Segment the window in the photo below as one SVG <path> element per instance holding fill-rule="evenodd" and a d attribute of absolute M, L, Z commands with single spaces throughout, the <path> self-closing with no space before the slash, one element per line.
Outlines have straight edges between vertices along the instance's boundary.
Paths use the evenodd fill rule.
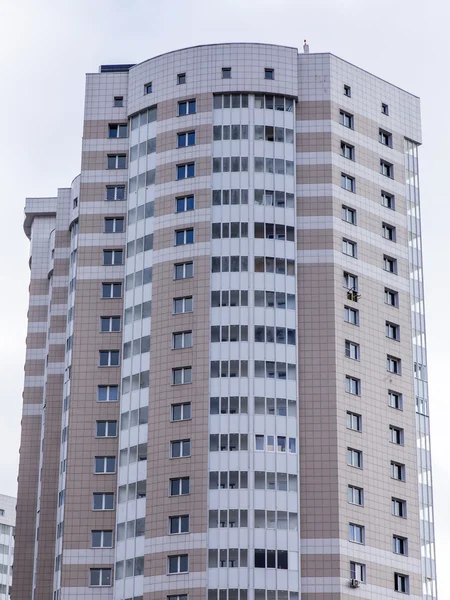
<path fill-rule="evenodd" d="M 407 543 L 407 538 L 396 535 L 393 535 L 393 551 L 395 554 L 406 555 L 408 554 Z"/>
<path fill-rule="evenodd" d="M 186 594 L 181 594 L 179 595 L 173 595 L 167 596 L 167 600 L 188 600 L 188 595 Z"/>
<path fill-rule="evenodd" d="M 112 530 L 96 530 L 91 532 L 91 548 L 113 548 L 113 534 Z"/>
<path fill-rule="evenodd" d="M 269 68 L 265 68 L 264 73 L 264 78 L 269 80 L 273 80 L 274 78 L 274 69 Z"/>
<path fill-rule="evenodd" d="M 192 331 L 173 333 L 172 338 L 172 349 L 180 349 L 185 348 L 192 347 Z"/>
<path fill-rule="evenodd" d="M 120 317 L 116 316 L 118 317 L 101 317 L 101 332 L 120 332 Z"/>
<path fill-rule="evenodd" d="M 353 115 L 342 110 L 340 112 L 340 124 L 341 124 L 346 127 L 352 129 L 354 128 L 354 119 Z"/>
<path fill-rule="evenodd" d="M 97 400 L 99 402 L 113 402 L 118 401 L 118 385 L 98 385 Z"/>
<path fill-rule="evenodd" d="M 177 516 L 169 517 L 169 534 L 189 533 L 189 515 L 184 515 L 182 516 Z"/>
<path fill-rule="evenodd" d="M 169 494 L 171 496 L 186 495 L 190 493 L 190 481 L 189 477 L 185 477 L 179 478 L 170 479 L 170 483 Z"/>
<path fill-rule="evenodd" d="M 96 437 L 117 437 L 117 421 L 96 421 Z"/>
<path fill-rule="evenodd" d="M 176 298 L 173 301 L 173 314 L 180 314 L 184 313 L 193 312 L 193 300 L 192 295 L 188 297 Z"/>
<path fill-rule="evenodd" d="M 383 266 L 384 270 L 394 274 L 397 274 L 397 260 L 394 258 L 384 255 L 383 260 Z"/>
<path fill-rule="evenodd" d="M 348 97 L 351 97 L 351 87 L 349 85 L 345 85 L 344 83 L 344 95 Z"/>
<path fill-rule="evenodd" d="M 183 573 L 188 572 L 188 555 L 178 555 L 174 556 L 168 556 L 168 574 Z"/>
<path fill-rule="evenodd" d="M 346 222 L 351 224 L 356 225 L 356 210 L 348 207 L 344 205 L 342 205 L 342 220 Z"/>
<path fill-rule="evenodd" d="M 396 228 L 393 226 L 386 223 L 382 223 L 382 232 L 383 238 L 387 239 L 387 240 L 396 242 Z"/>
<path fill-rule="evenodd" d="M 380 173 L 385 176 L 391 178 L 395 177 L 394 176 L 394 169 L 393 164 L 386 161 L 382 159 L 381 161 L 380 159 Z"/>
<path fill-rule="evenodd" d="M 355 486 L 349 485 L 348 488 L 348 503 L 360 506 L 363 506 L 364 502 L 362 501 L 364 500 L 363 495 L 363 489 Z"/>
<path fill-rule="evenodd" d="M 384 145 L 390 147 L 392 147 L 392 134 L 382 129 L 379 129 L 379 142 Z"/>
<path fill-rule="evenodd" d="M 386 363 L 386 367 L 387 371 L 396 374 L 400 375 L 401 373 L 401 363 L 400 359 L 388 355 L 387 358 Z"/>
<path fill-rule="evenodd" d="M 148 94 L 152 93 L 152 82 L 145 84 L 144 89 L 144 94 Z"/>
<path fill-rule="evenodd" d="M 119 366 L 119 350 L 99 350 L 99 366 Z"/>
<path fill-rule="evenodd" d="M 95 457 L 94 466 L 94 474 L 105 474 L 114 473 L 116 470 L 116 457 Z"/>
<path fill-rule="evenodd" d="M 358 343 L 352 342 L 348 340 L 345 340 L 345 353 L 346 357 L 355 360 L 359 360 L 360 358 L 360 347 Z"/>
<path fill-rule="evenodd" d="M 190 146 L 194 146 L 196 142 L 196 138 L 195 131 L 189 131 L 191 132 L 182 133 L 178 133 L 177 136 L 177 146 L 178 148 Z"/>
<path fill-rule="evenodd" d="M 186 212 L 189 211 L 194 210 L 194 196 L 188 196 L 184 197 L 181 197 L 176 199 L 176 213 Z"/>
<path fill-rule="evenodd" d="M 269 568 L 288 569 L 288 555 L 287 551 L 277 550 L 255 549 L 254 554 L 254 564 L 255 568 Z"/>
<path fill-rule="evenodd" d="M 186 75 L 185 73 L 181 73 L 177 75 L 177 84 L 181 85 L 186 83 Z"/>
<path fill-rule="evenodd" d="M 381 110 L 382 114 L 387 115 L 389 115 L 389 108 L 388 104 L 385 103 L 381 103 Z"/>
<path fill-rule="evenodd" d="M 89 585 L 98 587 L 103 586 L 103 587 L 112 585 L 112 568 L 96 568 L 94 569 L 90 569 Z"/>
<path fill-rule="evenodd" d="M 409 594 L 409 576 L 402 574 L 398 573 L 394 573 L 394 590 L 400 592 Z"/>
<path fill-rule="evenodd" d="M 350 160 L 355 160 L 355 150 L 354 146 L 342 141 L 341 144 L 341 156 L 342 156 Z"/>
<path fill-rule="evenodd" d="M 124 154 L 121 154 L 117 155 L 108 155 L 107 158 L 107 169 L 125 169 L 126 167 L 126 155 Z"/>
<path fill-rule="evenodd" d="M 128 128 L 127 124 L 109 124 L 108 129 L 108 137 L 111 138 L 124 138 L 128 137 Z"/>
<path fill-rule="evenodd" d="M 388 393 L 388 404 L 389 406 L 398 410 L 402 410 L 403 408 L 403 398 L 401 393 L 389 390 Z"/>
<path fill-rule="evenodd" d="M 191 444 L 189 439 L 185 440 L 170 441 L 170 457 L 172 458 L 189 457 L 191 453 Z"/>
<path fill-rule="evenodd" d="M 245 238 L 248 237 L 248 222 L 233 222 L 229 223 L 227 222 L 225 223 L 212 223 L 211 230 L 211 235 L 212 239 L 218 239 L 237 238 L 241 237 Z"/>
<path fill-rule="evenodd" d="M 386 337 L 387 337 L 391 339 L 399 341 L 400 339 L 400 326 L 396 324 L 386 321 Z"/>
<path fill-rule="evenodd" d="M 195 229 L 191 228 L 190 229 L 180 230 L 175 232 L 175 245 L 178 246 L 182 245 L 193 244 L 194 242 L 194 230 Z"/>
<path fill-rule="evenodd" d="M 385 288 L 385 303 L 391 306 L 398 307 L 398 292 Z"/>
<path fill-rule="evenodd" d="M 295 231 L 294 227 L 286 226 L 279 224 L 256 222 L 254 225 L 254 230 L 255 238 L 260 238 L 273 239 L 283 241 L 294 241 L 295 237 Z"/>
<path fill-rule="evenodd" d="M 406 518 L 407 514 L 407 505 L 405 500 L 400 499 L 392 497 L 392 515 L 397 517 Z"/>
<path fill-rule="evenodd" d="M 342 251 L 345 255 L 357 258 L 357 243 L 350 240 L 344 238 L 342 241 Z"/>
<path fill-rule="evenodd" d="M 355 178 L 350 176 L 343 173 L 341 175 L 341 187 L 346 190 L 349 191 L 354 192 L 356 191 Z"/>
<path fill-rule="evenodd" d="M 347 428 L 356 431 L 361 432 L 362 430 L 362 419 L 361 415 L 348 411 L 347 412 Z"/>
<path fill-rule="evenodd" d="M 193 278 L 193 262 L 185 262 L 187 263 L 174 264 L 174 279 L 177 280 L 188 278 Z"/>
<path fill-rule="evenodd" d="M 227 67 L 228 68 L 222 68 L 222 79 L 230 79 L 231 77 L 231 68 Z"/>
<path fill-rule="evenodd" d="M 344 321 L 351 324 L 359 326 L 359 310 L 355 309 L 345 306 L 344 309 Z"/>
<path fill-rule="evenodd" d="M 114 99 L 114 107 L 123 107 L 123 96 L 115 96 Z"/>
<path fill-rule="evenodd" d="M 178 103 L 178 116 L 183 116 L 189 114 L 195 114 L 196 112 L 196 100 L 190 100 L 188 101 L 183 101 Z"/>
<path fill-rule="evenodd" d="M 344 272 L 344 287 L 345 287 L 349 290 L 358 291 L 358 277 L 350 273 L 346 272 Z"/>
<path fill-rule="evenodd" d="M 106 200 L 109 201 L 118 201 L 125 200 L 125 186 L 107 186 L 106 189 Z"/>
<path fill-rule="evenodd" d="M 195 165 L 194 163 L 191 163 L 187 164 L 177 165 L 177 179 L 180 180 L 188 178 L 193 178 L 195 175 Z"/>
<path fill-rule="evenodd" d="M 211 256 L 211 273 L 228 272 L 240 272 L 238 271 L 247 272 L 248 270 L 248 256 L 230 256 L 232 257 L 224 256 Z M 280 260 L 284 262 L 284 258 Z"/>
<path fill-rule="evenodd" d="M 173 404 L 171 407 L 171 421 L 176 421 L 187 420 L 191 419 L 191 413 L 192 415 L 191 407 L 191 403 Z"/>
<path fill-rule="evenodd" d="M 390 442 L 394 444 L 400 445 L 404 445 L 404 430 L 401 428 L 391 425 L 389 426 L 390 434 Z"/>
<path fill-rule="evenodd" d="M 93 510 L 114 510 L 114 493 L 93 493 Z"/>
<path fill-rule="evenodd" d="M 174 385 L 192 383 L 192 367 L 184 367 L 172 369 L 172 384 Z"/>
<path fill-rule="evenodd" d="M 348 447 L 347 452 L 347 462 L 348 466 L 352 466 L 353 467 L 362 469 L 362 451 L 353 449 Z"/>
<path fill-rule="evenodd" d="M 365 583 L 366 579 L 366 567 L 364 564 L 352 561 L 350 563 L 350 578 L 356 580 L 360 582 Z"/>
<path fill-rule="evenodd" d="M 118 233 L 124 231 L 124 217 L 115 217 L 113 218 L 104 218 L 104 233 Z"/>
<path fill-rule="evenodd" d="M 401 481 L 405 481 L 406 479 L 406 473 L 405 466 L 404 464 L 393 461 L 391 461 L 391 478 Z"/>
<path fill-rule="evenodd" d="M 103 265 L 107 266 L 108 265 L 123 265 L 123 250 L 103 250 Z"/>
<path fill-rule="evenodd" d="M 392 210 L 395 210 L 395 199 L 394 195 L 384 191 L 382 191 L 381 194 L 381 203 L 383 206 Z"/>
<path fill-rule="evenodd" d="M 363 526 L 350 523 L 349 526 L 349 541 L 356 543 L 363 544 L 364 544 L 364 528 Z"/>

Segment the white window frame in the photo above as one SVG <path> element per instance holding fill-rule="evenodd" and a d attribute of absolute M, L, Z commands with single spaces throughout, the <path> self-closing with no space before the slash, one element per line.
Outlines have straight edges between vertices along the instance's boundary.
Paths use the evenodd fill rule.
<path fill-rule="evenodd" d="M 196 134 L 195 130 L 188 130 L 190 131 L 185 131 L 177 133 L 177 148 L 184 148 L 191 147 L 196 145 Z M 190 134 L 194 134 L 194 140 L 193 144 L 189 144 L 189 136 Z M 186 143 L 184 145 L 180 144 L 180 140 L 183 136 L 185 137 L 185 141 Z"/>
<path fill-rule="evenodd" d="M 117 299 L 122 298 L 123 292 L 123 286 L 122 282 L 102 282 L 101 293 L 101 299 Z M 104 290 L 104 286 L 110 286 L 110 295 L 108 296 L 104 296 L 103 294 Z M 117 285 L 120 287 L 120 296 L 114 296 L 114 286 Z"/>
<path fill-rule="evenodd" d="M 177 385 L 192 384 L 192 366 L 187 366 L 185 367 L 172 368 L 172 385 Z M 181 380 L 177 382 L 178 374 L 179 372 L 181 376 Z"/>
<path fill-rule="evenodd" d="M 344 287 L 349 290 L 354 291 L 358 291 L 358 276 L 352 274 L 348 272 L 344 272 Z"/>
<path fill-rule="evenodd" d="M 94 461 L 94 474 L 112 474 L 116 473 L 117 469 L 117 461 L 115 456 L 95 456 Z M 108 471 L 107 469 L 108 459 L 114 459 L 114 470 L 112 471 Z M 103 460 L 103 469 L 101 470 L 96 470 L 97 468 L 97 461 L 101 461 L 99 460 Z"/>
<path fill-rule="evenodd" d="M 390 288 L 385 288 L 385 303 L 389 306 L 398 307 L 398 305 L 399 295 L 397 291 L 389 289 Z M 392 300 L 392 302 L 390 301 L 388 300 Z"/>
<path fill-rule="evenodd" d="M 353 145 L 346 143 L 348 142 L 341 141 L 341 156 L 349 160 L 355 161 L 355 148 Z"/>
<path fill-rule="evenodd" d="M 396 554 L 403 556 L 407 556 L 408 554 L 408 538 L 394 534 L 393 537 L 393 553 Z"/>
<path fill-rule="evenodd" d="M 118 350 L 99 350 L 99 367 L 116 367 L 120 366 L 120 351 Z M 108 355 L 108 357 L 107 364 L 103 365 L 101 363 L 101 355 L 105 353 L 109 354 Z M 112 353 L 118 353 L 118 363 L 116 364 L 111 364 L 111 360 L 113 355 Z"/>
<path fill-rule="evenodd" d="M 169 575 L 183 573 L 188 573 L 189 571 L 189 556 L 188 554 L 184 554 L 182 555 L 178 555 L 168 556 L 167 559 L 167 574 Z M 175 571 L 171 571 L 170 568 L 170 559 L 177 559 L 177 566 Z M 182 558 L 187 558 L 187 566 L 186 570 L 181 571 L 181 559 L 184 559 Z"/>
<path fill-rule="evenodd" d="M 152 93 L 153 91 L 152 86 L 152 82 L 149 82 L 144 85 L 144 95 L 147 95 Z"/>
<path fill-rule="evenodd" d="M 400 393 L 392 390 L 388 390 L 388 405 L 392 408 L 393 408 L 397 410 L 403 410 L 403 395 Z"/>
<path fill-rule="evenodd" d="M 124 253 L 123 249 L 118 248 L 120 249 L 103 249 L 103 266 L 120 266 L 124 264 Z M 111 263 L 109 263 L 105 262 L 105 259 L 106 253 L 111 253 Z M 121 258 L 120 263 L 115 261 L 119 259 L 119 255 Z"/>
<path fill-rule="evenodd" d="M 92 510 L 95 511 L 110 511 L 115 510 L 115 502 L 114 493 L 112 492 L 93 492 L 92 499 Z M 100 495 L 101 495 L 102 499 L 102 508 L 96 509 L 94 507 L 94 497 Z M 107 495 L 108 496 L 112 496 L 113 503 L 112 504 L 112 508 L 105 508 L 106 500 Z"/>
<path fill-rule="evenodd" d="M 113 530 L 91 530 L 91 548 L 113 548 L 114 546 L 114 535 Z M 94 547 L 93 538 L 93 534 L 97 534 L 95 533 L 100 534 L 100 545 L 95 545 Z M 105 545 L 104 540 L 105 534 L 111 534 L 111 545 Z"/>
<path fill-rule="evenodd" d="M 356 182 L 355 177 L 349 175 L 344 173 L 341 173 L 341 188 L 345 190 L 350 192 L 355 193 L 356 189 Z"/>
<path fill-rule="evenodd" d="M 382 159 L 380 161 L 380 172 L 382 175 L 387 177 L 391 179 L 394 179 L 394 165 L 391 163 Z"/>
<path fill-rule="evenodd" d="M 393 323 L 389 321 L 386 321 L 386 337 L 393 340 L 398 341 L 400 341 L 400 326 L 397 324 Z"/>
<path fill-rule="evenodd" d="M 359 326 L 359 311 L 356 309 L 346 306 L 344 306 L 344 322 L 351 324 L 355 326 Z"/>
<path fill-rule="evenodd" d="M 127 163 L 126 154 L 120 153 L 118 154 L 108 154 L 107 157 L 107 169 L 110 170 L 118 170 L 127 169 Z M 119 163 L 121 159 L 125 159 L 125 166 L 119 166 Z M 110 159 L 114 157 L 114 166 L 109 166 L 110 164 Z"/>
<path fill-rule="evenodd" d="M 169 497 L 185 496 L 190 494 L 190 478 L 188 477 L 178 477 L 174 478 L 169 479 Z M 185 494 L 182 493 L 182 488 L 184 479 L 185 480 L 189 481 L 188 482 L 189 491 Z M 172 488 L 172 484 L 174 481 L 178 482 L 178 489 L 179 493 L 175 494 L 171 494 Z"/>
<path fill-rule="evenodd" d="M 176 332 L 172 333 L 172 349 L 180 349 L 189 348 L 193 346 L 193 334 L 192 330 L 186 330 L 188 331 Z M 178 341 L 181 345 L 177 345 Z"/>
<path fill-rule="evenodd" d="M 352 129 L 354 129 L 354 115 L 343 110 L 340 110 L 340 115 L 339 120 L 340 124 L 347 128 Z"/>
<path fill-rule="evenodd" d="M 126 186 L 124 185 L 107 185 L 106 188 L 105 197 L 105 201 L 122 201 L 126 200 Z M 110 199 L 108 197 L 108 190 L 112 190 L 110 189 L 114 190 L 114 198 Z M 123 190 L 123 198 L 118 198 L 118 189 Z"/>
<path fill-rule="evenodd" d="M 398 375 L 401 375 L 401 359 L 388 355 L 387 354 L 386 363 L 386 370 L 391 373 Z"/>
<path fill-rule="evenodd" d="M 128 136 L 128 125 L 125 123 L 110 123 L 108 126 L 108 138 L 111 139 L 120 139 L 127 138 Z M 115 131 L 118 135 L 112 135 L 110 134 Z"/>
<path fill-rule="evenodd" d="M 124 217 L 105 217 L 104 222 L 104 233 L 123 233 L 125 230 L 125 222 Z M 112 231 L 107 231 L 106 228 L 106 223 L 108 222 L 112 222 L 113 226 L 113 227 Z M 122 224 L 122 229 L 117 229 L 118 222 Z"/>
<path fill-rule="evenodd" d="M 96 423 L 96 433 L 95 437 L 98 438 L 116 438 L 118 434 L 118 424 L 116 420 L 97 420 Z M 100 424 L 101 423 L 105 423 L 105 435 L 99 435 L 98 430 L 98 424 Z M 111 430 L 112 428 L 112 424 L 116 425 L 115 426 L 115 430 L 114 434 L 109 435 L 110 423 L 111 425 Z"/>
<path fill-rule="evenodd" d="M 383 190 L 382 192 L 381 190 L 381 202 L 382 206 L 391 210 L 395 210 L 395 197 L 394 195 Z"/>
<path fill-rule="evenodd" d="M 363 488 L 351 485 L 348 485 L 348 503 L 357 506 L 364 506 L 364 492 Z"/>
<path fill-rule="evenodd" d="M 190 532 L 190 521 L 189 514 L 184 515 L 169 516 L 169 521 L 168 525 L 169 531 L 169 535 L 173 535 L 186 534 Z M 187 519 L 187 530 L 182 532 L 182 523 L 183 523 L 182 519 Z M 172 525 L 176 523 L 178 531 L 172 531 Z"/>
<path fill-rule="evenodd" d="M 349 541 L 353 543 L 364 545 L 365 541 L 364 539 L 365 535 L 365 530 L 364 526 L 353 523 L 349 523 Z"/>
<path fill-rule="evenodd" d="M 178 247 L 180 246 L 189 245 L 193 244 L 195 242 L 194 231 L 194 227 L 190 227 L 185 229 L 175 231 L 175 240 L 174 245 Z M 183 242 L 181 243 L 177 243 L 177 238 L 179 234 L 183 234 Z M 192 237 L 193 241 L 188 243 L 187 238 L 188 232 L 192 232 Z"/>
<path fill-rule="evenodd" d="M 362 432 L 362 417 L 360 414 L 352 412 L 353 411 L 347 411 L 347 428 L 353 431 Z"/>
<path fill-rule="evenodd" d="M 406 481 L 406 469 L 404 464 L 395 461 L 391 461 L 391 478 L 396 480 L 399 481 Z M 396 474 L 400 474 L 400 477 L 397 477 Z"/>
<path fill-rule="evenodd" d="M 97 402 L 103 403 L 106 402 L 118 402 L 119 400 L 119 386 L 117 385 L 98 385 L 97 388 Z M 99 389 L 102 388 L 106 388 L 107 392 L 106 394 L 108 399 L 104 400 L 99 400 Z M 117 390 L 117 399 L 115 400 L 110 400 L 110 393 L 112 388 Z"/>
<path fill-rule="evenodd" d="M 187 296 L 183 297 L 173 298 L 173 313 L 174 315 L 178 314 L 182 314 L 189 313 L 193 312 L 193 296 Z M 181 301 L 182 303 L 182 310 L 178 312 L 176 310 L 176 302 L 178 302 Z M 192 308 L 191 310 L 186 310 L 186 301 L 190 299 Z"/>
<path fill-rule="evenodd" d="M 392 148 L 392 133 L 389 132 L 381 128 L 379 130 L 379 142 L 383 145 Z"/>
<path fill-rule="evenodd" d="M 89 587 L 96 587 L 94 588 L 103 587 L 110 587 L 113 585 L 112 574 L 112 568 L 99 567 L 101 568 L 91 568 L 89 574 Z M 93 579 L 92 578 L 93 573 L 99 570 L 99 579 L 100 583 L 98 584 L 92 583 Z M 109 583 L 103 583 L 104 573 L 106 577 L 109 573 Z"/>
<path fill-rule="evenodd" d="M 171 422 L 177 422 L 181 421 L 190 420 L 192 419 L 192 406 L 191 402 L 185 402 L 187 403 L 182 403 L 172 404 L 171 407 Z M 181 418 L 179 419 L 175 419 L 174 416 L 174 409 L 180 407 L 181 409 Z M 184 415 L 185 411 L 185 407 L 189 407 L 189 411 L 188 416 Z M 187 413 L 187 408 L 186 411 Z"/>
<path fill-rule="evenodd" d="M 384 222 L 382 224 L 382 234 L 383 238 L 389 241 L 396 242 L 396 227 Z"/>
<path fill-rule="evenodd" d="M 181 440 L 174 440 L 170 441 L 170 458 L 182 458 L 191 456 L 191 439 L 183 439 Z M 175 451 L 176 448 L 179 448 L 179 455 L 177 450 Z"/>
<path fill-rule="evenodd" d="M 180 280 L 184 279 L 191 278 L 194 276 L 194 262 L 192 261 L 186 261 L 188 262 L 180 263 L 176 263 L 174 266 L 174 280 Z M 183 276 L 181 277 L 176 277 L 177 273 L 177 268 L 181 268 L 180 267 L 182 268 Z M 192 275 L 186 275 L 186 271 L 188 266 L 192 266 Z"/>
<path fill-rule="evenodd" d="M 384 254 L 383 259 L 383 267 L 385 271 L 393 274 L 397 274 L 397 259 L 394 258 Z"/>
<path fill-rule="evenodd" d="M 349 340 L 345 340 L 345 356 L 350 359 L 355 360 L 360 360 L 360 345 L 357 343 L 353 342 Z"/>
<path fill-rule="evenodd" d="M 353 561 L 350 561 L 350 578 L 361 582 L 362 583 L 366 583 L 366 566 L 365 564 Z"/>
<path fill-rule="evenodd" d="M 121 320 L 120 316 L 101 316 L 100 319 L 100 332 L 103 333 L 107 333 L 120 332 L 121 330 Z M 115 319 L 119 319 L 119 329 L 113 329 L 114 318 Z M 103 329 L 103 324 L 107 324 L 108 328 L 107 329 Z"/>
<path fill-rule="evenodd" d="M 391 503 L 391 514 L 394 516 L 401 518 L 407 518 L 407 504 L 406 500 L 401 499 L 393 497 L 392 496 Z"/>
<path fill-rule="evenodd" d="M 189 194 L 185 196 L 177 197 L 175 200 L 175 214 L 179 214 L 185 212 L 190 212 L 190 211 L 195 209 L 195 195 L 193 194 Z M 188 198 L 192 198 L 193 199 L 193 203 L 194 205 L 192 209 L 188 208 L 187 205 Z M 176 210 L 178 209 L 178 203 L 179 201 L 183 201 L 184 206 L 184 210 L 180 211 Z"/>
<path fill-rule="evenodd" d="M 405 574 L 399 573 L 395 572 L 397 573 L 394 573 L 394 590 L 402 593 L 409 594 L 410 587 L 409 582 L 409 576 Z"/>
<path fill-rule="evenodd" d="M 390 442 L 396 445 L 404 446 L 404 429 L 393 425 L 389 425 L 390 435 Z"/>
<path fill-rule="evenodd" d="M 345 205 L 342 205 L 342 220 L 349 224 L 356 225 L 356 210 Z"/>
<path fill-rule="evenodd" d="M 178 110 L 177 112 L 178 116 L 186 116 L 190 114 L 196 114 L 196 98 L 192 98 L 189 100 L 178 101 Z M 186 112 L 183 114 L 181 114 L 180 109 L 181 105 L 186 105 Z M 191 113 L 191 103 L 194 102 L 194 109 Z"/>
<path fill-rule="evenodd" d="M 362 451 L 352 448 L 347 448 L 347 465 L 354 468 L 363 469 L 363 455 Z"/>
<path fill-rule="evenodd" d="M 352 258 L 357 258 L 357 243 L 353 241 L 346 238 L 343 238 L 342 243 L 342 252 L 347 256 L 354 257 Z"/>

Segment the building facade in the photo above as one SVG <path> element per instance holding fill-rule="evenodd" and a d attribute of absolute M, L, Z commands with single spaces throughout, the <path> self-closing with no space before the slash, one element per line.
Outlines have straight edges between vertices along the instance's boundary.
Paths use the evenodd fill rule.
<path fill-rule="evenodd" d="M 87 76 L 81 174 L 54 198 L 28 198 L 24 228 L 31 242 L 31 280 L 19 479 L 17 547 L 13 597 L 22 600 L 112 599 L 117 600 L 329 600 L 356 598 L 394 599 L 407 592 L 413 600 L 437 598 L 435 565 L 417 152 L 421 141 L 420 99 L 330 54 L 299 53 L 297 49 L 263 44 L 224 44 L 183 49 L 134 65 L 107 65 Z"/>
<path fill-rule="evenodd" d="M 11 596 L 12 577 L 14 557 L 14 538 L 15 530 L 16 498 L 0 494 L 0 600 L 9 600 Z"/>

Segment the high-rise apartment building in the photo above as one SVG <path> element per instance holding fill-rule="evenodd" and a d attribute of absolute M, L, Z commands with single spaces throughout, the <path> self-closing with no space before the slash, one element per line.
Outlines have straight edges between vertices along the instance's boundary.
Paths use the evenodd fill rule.
<path fill-rule="evenodd" d="M 11 594 L 12 577 L 14 557 L 14 534 L 15 526 L 16 498 L 0 494 L 0 600 L 10 600 Z"/>
<path fill-rule="evenodd" d="M 87 76 L 81 174 L 53 198 L 28 198 L 24 230 L 31 241 L 31 276 L 19 484 L 14 600 L 188 600 L 331 600 L 359 598 L 395 599 L 405 592 L 414 600 L 437 598 L 436 587 L 417 151 L 421 141 L 419 99 L 331 54 L 298 53 L 298 49 L 261 44 L 225 44 L 182 49 L 133 65 L 107 65 Z"/>

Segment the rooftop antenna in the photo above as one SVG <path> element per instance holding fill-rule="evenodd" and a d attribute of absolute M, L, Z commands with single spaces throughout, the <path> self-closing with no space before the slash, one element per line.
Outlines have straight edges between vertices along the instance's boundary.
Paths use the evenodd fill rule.
<path fill-rule="evenodd" d="M 305 39 L 304 41 L 303 50 L 305 54 L 308 54 L 309 52 L 309 45 L 307 44 L 307 40 Z"/>

